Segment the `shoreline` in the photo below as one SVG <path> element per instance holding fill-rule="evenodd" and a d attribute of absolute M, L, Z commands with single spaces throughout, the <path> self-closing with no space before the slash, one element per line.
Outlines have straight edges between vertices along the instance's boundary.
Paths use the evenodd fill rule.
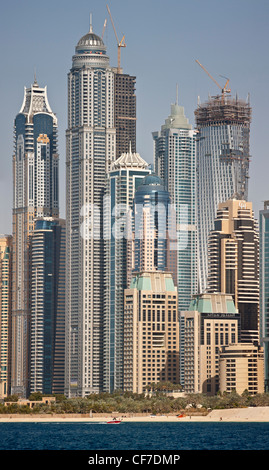
<path fill-rule="evenodd" d="M 252 407 L 250 408 L 237 408 L 212 410 L 206 415 L 191 414 L 178 417 L 175 415 L 149 415 L 143 414 L 137 415 L 129 413 L 125 414 L 113 413 L 115 414 L 93 414 L 92 418 L 89 414 L 77 415 L 70 415 L 66 414 L 50 415 L 24 415 L 16 414 L 0 415 L 0 423 L 15 422 L 25 422 L 38 423 L 45 422 L 49 423 L 58 422 L 89 423 L 105 423 L 112 420 L 113 417 L 120 418 L 124 422 L 168 422 L 221 422 L 269 422 L 269 407 Z"/>

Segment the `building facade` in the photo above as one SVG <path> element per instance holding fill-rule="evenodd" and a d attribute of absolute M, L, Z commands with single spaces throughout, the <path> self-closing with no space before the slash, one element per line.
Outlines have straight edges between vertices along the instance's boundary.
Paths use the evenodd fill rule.
<path fill-rule="evenodd" d="M 224 292 L 233 296 L 236 308 L 238 308 L 241 318 L 241 328 L 240 335 L 241 341 L 259 341 L 259 234 L 257 221 L 255 220 L 251 202 L 247 202 L 243 200 L 232 199 L 219 204 L 214 229 L 209 233 L 208 250 L 208 286 L 207 291 L 212 293 L 217 292 Z"/>
<path fill-rule="evenodd" d="M 25 397 L 29 390 L 29 336 L 30 318 L 29 301 L 30 297 L 29 288 L 29 237 L 34 229 L 34 221 L 36 217 L 58 217 L 59 213 L 58 190 L 58 164 L 57 141 L 57 119 L 50 107 L 47 96 L 47 89 L 39 87 L 36 81 L 30 88 L 25 89 L 23 103 L 19 113 L 15 118 L 14 127 L 13 183 L 13 254 L 12 271 L 13 275 L 12 320 L 12 356 L 11 379 L 11 392 Z"/>
<path fill-rule="evenodd" d="M 12 237 L 9 235 L 0 235 L 0 398 L 3 399 L 10 394 L 10 376 L 11 354 L 11 310 L 12 274 Z"/>
<path fill-rule="evenodd" d="M 182 312 L 181 317 L 181 328 L 184 328 L 184 344 L 181 348 L 184 352 L 184 364 L 181 359 L 184 369 L 184 375 L 181 371 L 181 376 L 184 379 L 182 384 L 186 393 L 203 393 L 209 395 L 215 395 L 219 389 L 219 349 L 225 345 L 233 344 L 238 342 L 238 334 L 240 327 L 239 315 L 234 303 L 231 295 L 223 294 L 199 294 L 193 298 L 189 311 Z"/>
<path fill-rule="evenodd" d="M 155 164 L 155 171 L 162 180 L 171 197 L 171 202 L 174 206 L 176 213 L 176 219 L 178 239 L 177 260 L 177 277 L 178 303 L 179 311 L 188 309 L 193 295 L 197 292 L 197 239 L 196 216 L 196 171 L 195 138 L 196 132 L 192 128 L 184 114 L 184 108 L 179 106 L 177 102 L 171 106 L 171 113 L 162 126 L 160 131 L 153 133 Z"/>
<path fill-rule="evenodd" d="M 139 154 L 131 151 L 131 144 L 128 152 L 122 154 L 112 165 L 108 177 L 106 191 L 107 204 L 105 204 L 107 213 L 105 231 L 107 232 L 106 251 L 105 259 L 106 261 L 106 298 L 105 315 L 104 348 L 104 390 L 111 392 L 115 390 L 123 389 L 123 348 L 124 332 L 123 328 L 124 322 L 124 289 L 128 288 L 128 266 L 130 265 L 129 234 L 129 224 L 131 227 L 131 214 L 134 196 L 136 190 L 141 184 L 143 180 L 150 172 L 148 165 Z"/>
<path fill-rule="evenodd" d="M 264 362 L 265 384 L 265 391 L 269 392 L 269 201 L 265 201 L 264 205 L 264 209 L 260 211 L 259 217 L 260 249 L 260 341 L 264 348 Z"/>
<path fill-rule="evenodd" d="M 198 244 L 199 248 L 198 255 L 198 268 L 199 292 L 204 292 L 206 288 L 208 269 L 207 245 L 209 232 L 214 228 L 214 221 L 217 212 L 218 204 L 234 197 L 244 200 L 248 200 L 249 159 L 249 142 L 251 115 L 250 103 L 225 95 L 210 98 L 208 102 L 202 104 L 195 110 L 196 126 L 198 131 L 197 142 L 197 210 Z"/>
<path fill-rule="evenodd" d="M 133 239 L 132 246 L 132 251 L 131 272 L 136 272 L 156 270 L 172 272 L 175 285 L 177 281 L 176 271 L 177 265 L 177 258 L 176 219 L 169 192 L 165 189 L 161 180 L 156 174 L 150 174 L 144 178 L 143 182 L 136 190 L 133 203 L 132 224 Z"/>
<path fill-rule="evenodd" d="M 65 350 L 64 346 L 65 332 L 65 221 L 52 218 L 39 218 L 35 223 L 34 231 L 31 235 L 30 244 L 30 289 L 31 293 L 30 306 L 31 317 L 30 338 L 30 393 L 39 392 L 43 394 L 64 393 L 64 356 Z"/>
<path fill-rule="evenodd" d="M 162 381 L 168 381 L 179 385 L 179 327 L 177 309 L 177 291 L 170 273 L 154 271 L 156 272 L 141 272 L 134 276 L 129 289 L 125 289 L 124 314 L 124 390 L 136 393 L 144 393 L 150 384 Z"/>
<path fill-rule="evenodd" d="M 66 169 L 66 243 L 67 247 L 66 266 L 66 375 L 65 393 L 68 397 L 85 396 L 90 393 L 102 391 L 103 381 L 103 334 L 104 312 L 104 281 L 105 277 L 103 227 L 103 200 L 106 183 L 106 176 L 116 155 L 116 131 L 114 121 L 114 74 L 109 64 L 109 60 L 103 40 L 94 33 L 91 25 L 89 33 L 82 37 L 77 44 L 71 70 L 68 76 L 68 128 L 66 132 L 67 152 Z"/>
<path fill-rule="evenodd" d="M 234 344 L 225 346 L 220 349 L 219 364 L 219 371 L 220 387 L 219 389 L 221 393 L 226 392 L 230 393 L 235 390 L 240 396 L 243 392 L 248 391 L 250 395 L 255 395 L 259 393 L 264 393 L 264 359 L 263 348 L 252 343 L 246 343 L 242 344 Z"/>
<path fill-rule="evenodd" d="M 128 153 L 130 145 L 133 152 L 136 152 L 136 100 L 135 89 L 136 77 L 122 73 L 118 73 L 118 69 L 112 69 L 115 71 L 114 80 L 114 111 L 115 117 L 116 139 L 116 158 L 119 158 L 123 154 Z"/>

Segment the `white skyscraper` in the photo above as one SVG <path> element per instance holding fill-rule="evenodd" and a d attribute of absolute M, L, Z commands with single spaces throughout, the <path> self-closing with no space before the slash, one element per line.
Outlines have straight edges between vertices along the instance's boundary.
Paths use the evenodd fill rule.
<path fill-rule="evenodd" d="M 226 95 L 223 92 L 222 96 L 211 97 L 206 103 L 199 105 L 195 112 L 198 133 L 197 144 L 197 216 L 199 255 L 198 268 L 199 292 L 204 292 L 207 286 L 208 262 L 208 239 L 209 233 L 214 227 L 214 222 L 217 212 L 218 204 L 232 198 L 248 200 L 249 157 L 249 138 L 250 132 L 251 110 L 249 103 Z"/>
<path fill-rule="evenodd" d="M 196 131 L 192 127 L 188 120 L 185 116 L 183 107 L 178 105 L 178 98 L 176 103 L 171 105 L 171 113 L 165 121 L 160 130 L 152 133 L 154 141 L 155 165 L 155 171 L 162 179 L 166 188 L 169 192 L 176 211 L 176 218 L 178 239 L 177 254 L 177 275 L 178 303 L 179 311 L 183 311 L 188 309 L 193 295 L 197 292 L 197 238 L 196 215 L 196 172 L 195 139 Z"/>
<path fill-rule="evenodd" d="M 104 300 L 104 270 L 103 213 L 102 204 L 107 175 L 116 153 L 116 133 L 114 125 L 114 74 L 110 65 L 103 40 L 92 31 L 91 26 L 89 33 L 82 37 L 77 44 L 72 66 L 68 78 L 68 128 L 66 132 L 67 153 L 66 162 L 66 242 L 67 246 L 66 265 L 66 374 L 65 393 L 69 396 L 83 396 L 102 390 L 103 372 L 103 322 Z"/>
<path fill-rule="evenodd" d="M 106 193 L 107 201 L 106 207 L 108 211 L 107 224 L 107 229 L 111 235 L 107 237 L 106 262 L 106 270 L 107 274 L 106 287 L 106 306 L 104 340 L 104 390 L 111 392 L 115 390 L 123 389 L 124 373 L 124 360 L 123 356 L 124 336 L 124 289 L 129 288 L 128 275 L 128 269 L 131 262 L 130 243 L 132 242 L 128 238 L 131 227 L 131 213 L 133 206 L 133 199 L 137 188 L 141 185 L 143 180 L 150 172 L 148 163 L 137 153 L 133 153 L 130 148 L 129 153 L 123 153 L 112 165 L 108 177 Z"/>

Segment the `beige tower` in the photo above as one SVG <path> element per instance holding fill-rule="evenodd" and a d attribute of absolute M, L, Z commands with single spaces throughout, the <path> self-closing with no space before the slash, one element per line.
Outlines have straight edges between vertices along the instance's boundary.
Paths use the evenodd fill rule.
<path fill-rule="evenodd" d="M 124 318 L 124 389 L 136 393 L 143 393 L 149 384 L 167 381 L 177 384 L 179 383 L 179 326 L 177 310 L 177 291 L 171 274 L 166 272 L 148 272 L 144 271 L 134 276 L 129 289 L 125 289 Z"/>
<path fill-rule="evenodd" d="M 252 203 L 242 200 L 232 199 L 220 204 L 219 203 L 214 230 L 210 231 L 208 246 L 208 286 L 207 291 L 211 293 L 218 292 L 223 292 L 232 295 L 241 317 L 241 341 L 248 342 L 258 339 L 259 315 L 259 235 L 256 221 L 253 214 Z"/>
<path fill-rule="evenodd" d="M 186 393 L 204 393 L 208 395 L 215 395 L 219 389 L 219 349 L 225 345 L 236 343 L 238 340 L 238 325 L 239 315 L 236 309 L 231 295 L 221 294 L 199 294 L 193 298 L 189 311 L 182 312 L 181 316 L 184 323 L 184 389 Z"/>
<path fill-rule="evenodd" d="M 252 395 L 264 392 L 264 359 L 263 348 L 252 343 L 242 343 L 240 344 L 235 344 L 223 347 L 220 351 L 219 369 L 220 387 L 220 392 L 231 392 L 236 390 L 237 394 L 241 394 L 246 390 Z"/>
<path fill-rule="evenodd" d="M 10 393 L 10 351 L 11 343 L 10 345 L 11 327 L 11 261 L 12 239 L 11 235 L 0 235 L 0 398 L 3 399 Z"/>

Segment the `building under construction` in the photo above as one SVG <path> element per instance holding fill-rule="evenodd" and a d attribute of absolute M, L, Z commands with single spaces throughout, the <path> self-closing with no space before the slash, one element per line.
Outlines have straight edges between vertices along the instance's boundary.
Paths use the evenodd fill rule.
<path fill-rule="evenodd" d="M 249 102 L 227 95 L 227 91 L 223 90 L 219 96 L 211 97 L 203 104 L 199 104 L 195 112 L 197 135 L 197 202 L 199 257 L 199 279 L 200 293 L 206 290 L 207 278 L 208 236 L 214 225 L 218 204 L 232 198 L 243 200 L 248 200 L 248 187 L 250 152 L 249 143 L 251 116 L 251 108 Z"/>
<path fill-rule="evenodd" d="M 196 123 L 198 129 L 205 126 L 220 125 L 224 124 L 230 125 L 235 124 L 239 124 L 246 126 L 249 130 L 249 126 L 251 119 L 251 108 L 249 102 L 223 94 L 211 98 L 206 102 L 198 107 L 195 111 Z"/>
<path fill-rule="evenodd" d="M 131 144 L 132 152 L 136 153 L 136 100 L 135 89 L 136 77 L 122 73 L 115 69 L 114 104 L 114 111 L 116 134 L 116 158 L 119 158 L 123 154 L 128 152 Z"/>

